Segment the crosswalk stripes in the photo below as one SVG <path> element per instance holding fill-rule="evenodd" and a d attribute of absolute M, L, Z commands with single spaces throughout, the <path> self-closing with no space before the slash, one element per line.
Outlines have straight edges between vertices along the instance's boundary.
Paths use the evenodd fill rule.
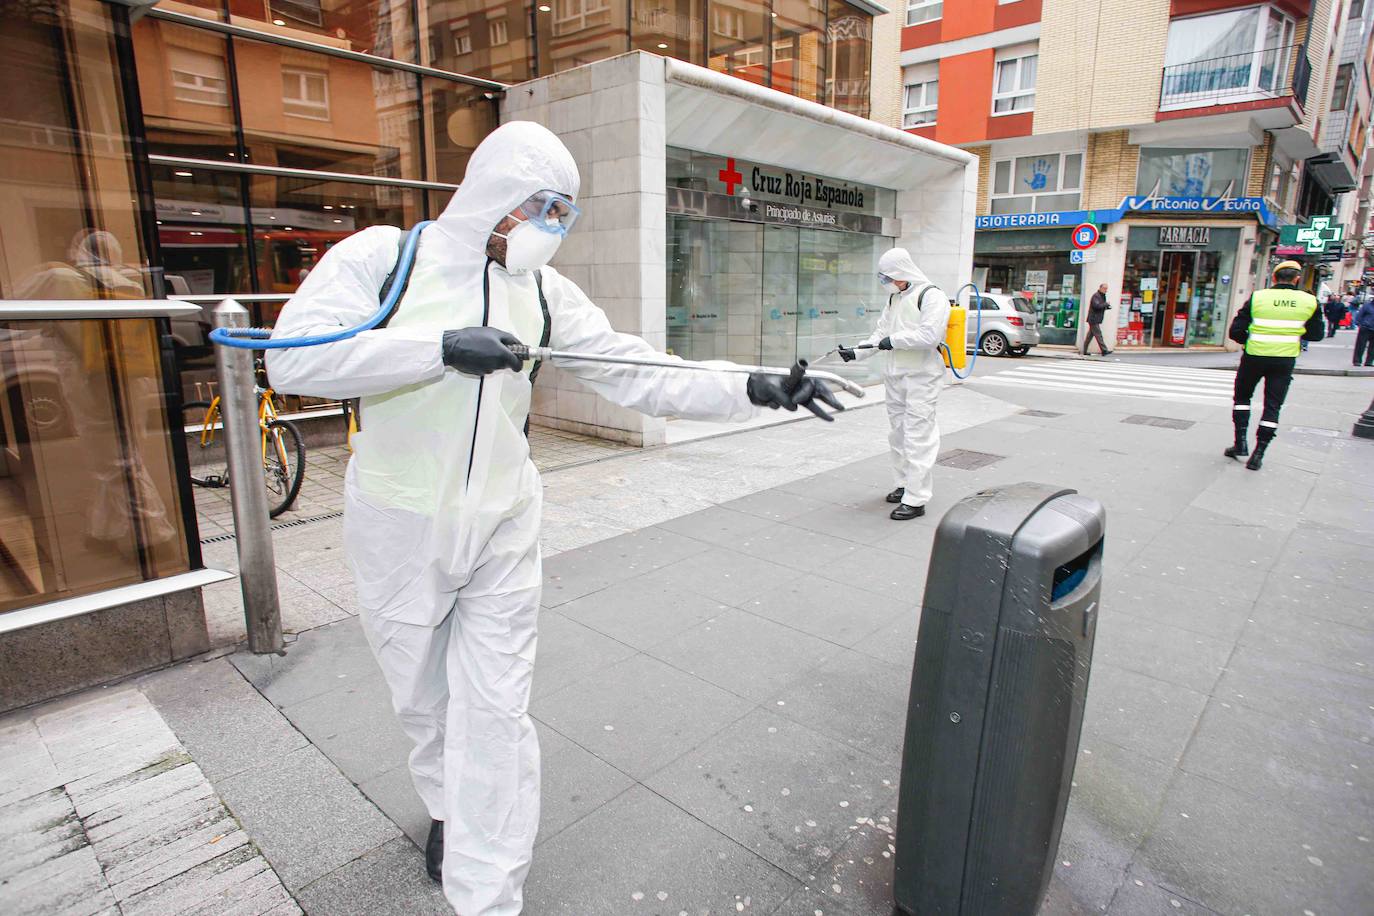
<path fill-rule="evenodd" d="M 1148 398 L 1193 403 L 1231 403 L 1233 374 L 1229 372 L 1181 367 L 1059 360 L 1042 360 L 999 373 L 973 376 L 973 383 L 995 386 L 1058 391 L 1118 397 Z"/>

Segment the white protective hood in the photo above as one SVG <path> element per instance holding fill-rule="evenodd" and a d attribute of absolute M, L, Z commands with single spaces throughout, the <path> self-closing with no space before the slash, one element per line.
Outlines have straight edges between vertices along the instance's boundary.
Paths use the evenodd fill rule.
<path fill-rule="evenodd" d="M 434 228 L 456 249 L 455 257 L 461 261 L 484 261 L 487 241 L 501 219 L 539 190 L 553 190 L 575 199 L 580 189 L 580 176 L 572 156 L 560 140 L 546 128 L 533 122 L 515 121 L 500 126 L 483 140 L 470 158 L 462 184 L 437 220 Z"/>
<path fill-rule="evenodd" d="M 919 287 L 930 282 L 926 275 L 918 268 L 908 251 L 903 248 L 892 248 L 882 254 L 879 259 L 878 272 L 894 279 L 905 281 Z"/>

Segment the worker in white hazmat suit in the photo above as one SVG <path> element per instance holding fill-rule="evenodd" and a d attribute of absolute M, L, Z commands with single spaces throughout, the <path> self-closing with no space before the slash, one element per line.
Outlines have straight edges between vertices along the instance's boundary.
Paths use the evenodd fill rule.
<path fill-rule="evenodd" d="M 512 122 L 497 129 L 475 149 L 462 184 L 442 214 L 421 236 L 414 268 L 396 311 L 385 326 L 330 345 L 268 351 L 267 366 L 275 388 L 289 393 L 361 400 L 360 420 L 346 477 L 344 538 L 358 593 L 362 625 L 392 694 L 393 706 L 415 746 L 409 760 L 413 781 L 434 822 L 425 854 L 430 872 L 461 916 L 518 914 L 539 816 L 540 757 L 536 733 L 527 714 L 542 576 L 538 540 L 542 486 L 525 437 L 534 370 L 507 347 L 545 342 L 560 350 L 643 356 L 657 354 L 640 338 L 617 333 L 577 286 L 546 265 L 576 217 L 579 174 L 570 153 L 550 131 L 529 122 Z M 654 415 L 743 420 L 762 406 L 821 409 L 815 399 L 838 406 L 823 384 L 807 380 L 790 392 L 780 377 L 559 361 L 580 382 L 610 401 Z M 397 261 L 399 229 L 373 226 L 331 248 L 283 310 L 272 336 L 300 337 L 356 326 L 378 312 L 380 290 Z"/>
<path fill-rule="evenodd" d="M 842 360 L 866 359 L 876 354 L 881 359 L 890 427 L 889 439 L 896 488 L 886 496 L 887 502 L 898 504 L 889 516 L 895 520 L 907 520 L 921 516 L 933 492 L 933 470 L 939 451 L 939 435 L 936 417 L 936 402 L 944 381 L 944 361 L 937 347 L 944 343 L 951 305 L 947 295 L 924 275 L 905 248 L 892 248 L 879 257 L 878 280 L 889 298 L 873 333 L 859 347 L 839 349 Z"/>

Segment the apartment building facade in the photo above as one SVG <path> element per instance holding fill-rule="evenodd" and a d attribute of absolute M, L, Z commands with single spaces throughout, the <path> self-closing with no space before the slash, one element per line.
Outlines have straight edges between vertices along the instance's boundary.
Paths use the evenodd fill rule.
<path fill-rule="evenodd" d="M 907 0 L 900 52 L 904 130 L 967 149 L 980 159 L 974 274 L 990 290 L 1020 293 L 1033 301 L 1048 345 L 1082 346 L 1087 297 L 1104 282 L 1113 308 L 1106 321 L 1119 347 L 1225 347 L 1229 318 L 1267 278 L 1282 227 L 1326 216 L 1325 227 L 1357 222 L 1369 118 L 1369 10 L 1364 0 L 1070 0 Z M 1323 253 L 1301 251 L 1315 285 L 1358 268 L 1342 266 L 1343 246 L 1333 241 Z M 1074 227 L 1087 223 L 1097 228 L 1097 241 L 1081 251 L 1073 243 Z"/>

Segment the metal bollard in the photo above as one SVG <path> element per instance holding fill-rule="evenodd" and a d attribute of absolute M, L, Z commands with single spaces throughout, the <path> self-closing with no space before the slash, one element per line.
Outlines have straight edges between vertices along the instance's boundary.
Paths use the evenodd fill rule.
<path fill-rule="evenodd" d="M 242 593 L 249 649 L 257 654 L 284 653 L 284 644 L 266 491 L 259 481 L 263 472 L 260 433 L 253 372 L 253 351 L 218 345 L 215 350 L 220 399 L 220 414 L 226 441 L 226 451 Z M 249 323 L 248 310 L 232 299 L 226 299 L 214 309 L 214 327 L 246 327 Z"/>
<path fill-rule="evenodd" d="M 1372 401 L 1370 406 L 1356 422 L 1352 430 L 1352 436 L 1357 437 L 1370 439 L 1374 438 L 1374 401 Z"/>
<path fill-rule="evenodd" d="M 1024 483 L 981 492 L 961 501 L 941 520 L 933 548 L 918 635 L 900 783 L 893 893 L 900 914 L 1033 916 L 1049 885 L 1076 760 L 1097 618 L 1105 518 L 1101 504 L 1066 488 Z"/>

